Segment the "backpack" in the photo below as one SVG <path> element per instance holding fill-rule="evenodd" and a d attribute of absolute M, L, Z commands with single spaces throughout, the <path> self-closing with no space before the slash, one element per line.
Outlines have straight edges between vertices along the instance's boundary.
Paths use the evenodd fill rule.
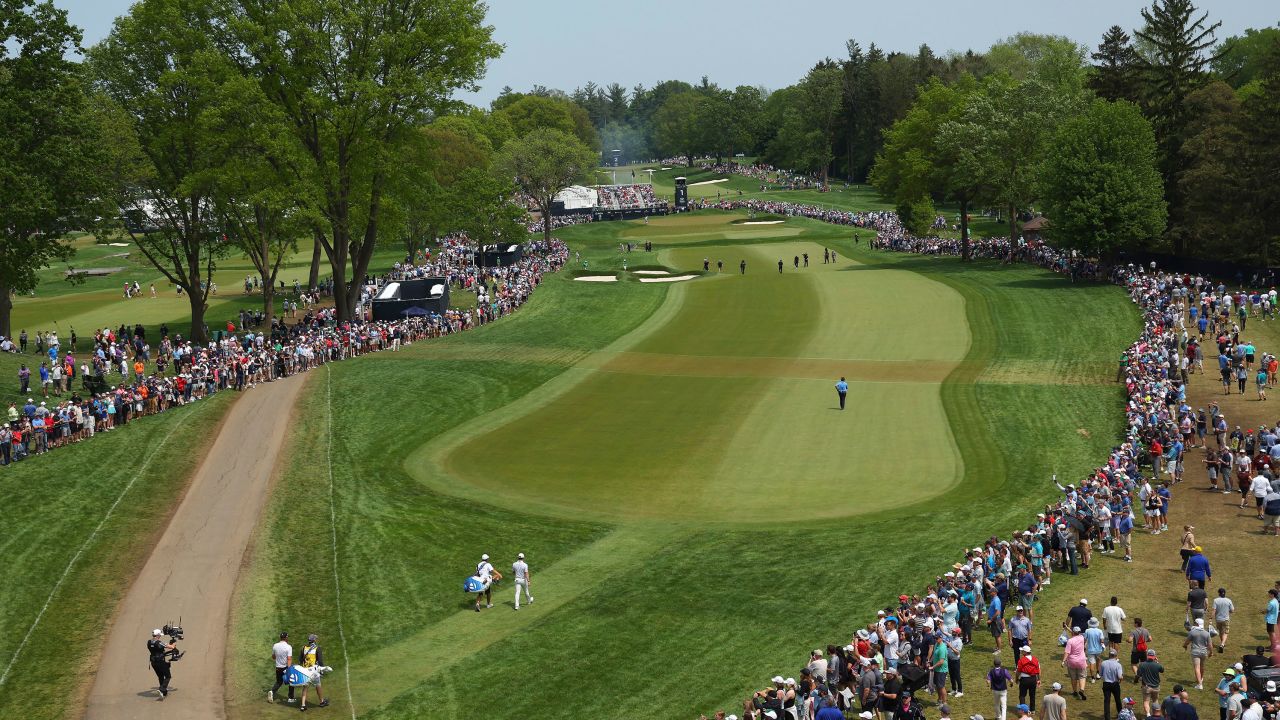
<path fill-rule="evenodd" d="M 1136 651 L 1145 653 L 1148 649 L 1146 637 L 1147 637 L 1147 633 L 1141 633 L 1137 635 L 1135 642 L 1135 649 Z"/>

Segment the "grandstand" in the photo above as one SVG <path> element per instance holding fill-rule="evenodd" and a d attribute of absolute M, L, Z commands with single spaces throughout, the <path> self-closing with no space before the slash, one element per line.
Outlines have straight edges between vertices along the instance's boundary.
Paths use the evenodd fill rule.
<path fill-rule="evenodd" d="M 658 197 L 651 185 L 645 184 L 605 185 L 591 187 L 571 186 L 557 194 L 552 204 L 552 216 L 559 217 L 577 215 L 590 215 L 593 220 L 610 220 L 635 218 L 651 215 L 666 215 L 669 211 L 668 202 Z"/>

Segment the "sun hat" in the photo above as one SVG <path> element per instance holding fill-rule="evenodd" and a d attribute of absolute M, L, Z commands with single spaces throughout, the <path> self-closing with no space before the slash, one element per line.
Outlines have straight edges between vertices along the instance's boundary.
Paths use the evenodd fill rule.
<path fill-rule="evenodd" d="M 1099 623 L 1097 618 L 1090 618 L 1088 622 L 1088 627 L 1093 628 L 1098 627 Z"/>

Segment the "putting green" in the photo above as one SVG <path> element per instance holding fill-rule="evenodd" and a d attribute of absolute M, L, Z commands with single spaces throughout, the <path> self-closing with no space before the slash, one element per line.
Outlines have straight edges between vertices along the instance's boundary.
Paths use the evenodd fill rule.
<path fill-rule="evenodd" d="M 409 470 L 447 491 L 551 515 L 616 520 L 666 520 L 748 523 L 851 516 L 917 502 L 942 492 L 961 476 L 962 467 L 939 395 L 940 381 L 967 354 L 969 339 L 962 297 L 946 286 L 905 271 L 848 272 L 856 263 L 821 264 L 822 245 L 794 242 L 716 247 L 710 259 L 724 258 L 726 273 L 670 288 L 664 307 L 649 322 L 607 350 L 588 356 L 543 392 L 455 430 L 409 460 Z M 701 269 L 704 248 L 675 248 L 659 255 L 664 264 L 677 269 Z M 847 411 L 840 412 L 832 385 L 841 374 L 851 379 Z M 808 252 L 811 267 L 794 269 L 791 258 Z M 747 274 L 737 272 L 741 259 L 747 260 Z M 920 445 L 921 435 L 936 441 Z"/>

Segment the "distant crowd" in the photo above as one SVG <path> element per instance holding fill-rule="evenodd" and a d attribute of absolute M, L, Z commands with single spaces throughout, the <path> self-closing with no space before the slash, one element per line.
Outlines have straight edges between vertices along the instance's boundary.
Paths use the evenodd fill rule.
<path fill-rule="evenodd" d="M 241 391 L 335 361 L 383 350 L 394 350 L 418 340 L 466 330 L 509 314 L 527 301 L 546 273 L 560 269 L 568 258 L 567 248 L 557 240 L 528 242 L 522 260 L 508 267 L 482 268 L 474 265 L 471 245 L 463 236 L 443 239 L 435 256 L 425 250 L 397 265 L 389 275 L 370 279 L 363 288 L 358 320 L 338 322 L 333 308 L 310 307 L 294 325 L 275 317 L 269 329 L 238 328 L 232 321 L 207 344 L 194 343 L 162 326 L 154 337 L 142 326 L 97 329 L 86 355 L 64 349 L 56 333 L 40 334 L 39 360 L 21 366 L 17 377 L 20 394 L 29 396 L 25 403 L 11 402 L 0 430 L 0 465 L 7 465 L 117 429 L 138 418 L 195 402 L 226 389 Z M 476 293 L 477 307 L 391 321 L 371 321 L 366 307 L 384 282 L 423 276 L 445 276 L 460 289 Z"/>

